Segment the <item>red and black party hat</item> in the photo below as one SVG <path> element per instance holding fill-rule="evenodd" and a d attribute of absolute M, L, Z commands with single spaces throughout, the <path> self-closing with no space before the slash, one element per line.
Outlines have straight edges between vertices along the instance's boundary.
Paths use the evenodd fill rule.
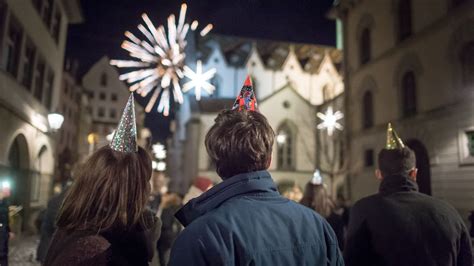
<path fill-rule="evenodd" d="M 236 110 L 237 109 L 239 111 L 243 110 L 252 111 L 258 111 L 257 106 L 257 102 L 255 94 L 253 89 L 252 82 L 250 76 L 247 76 L 247 77 L 241 90 L 234 103 L 232 110 Z"/>

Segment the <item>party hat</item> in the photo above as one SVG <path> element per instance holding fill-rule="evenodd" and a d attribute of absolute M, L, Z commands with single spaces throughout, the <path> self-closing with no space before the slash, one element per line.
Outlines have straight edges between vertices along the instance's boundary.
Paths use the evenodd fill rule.
<path fill-rule="evenodd" d="M 130 153 L 138 151 L 137 140 L 137 134 L 135 112 L 133 92 L 129 97 L 118 126 L 111 141 L 110 146 L 113 150 L 121 152 Z"/>
<path fill-rule="evenodd" d="M 253 88 L 250 76 L 247 76 L 247 77 L 241 90 L 234 103 L 232 110 L 238 109 L 238 111 L 244 110 L 251 111 L 257 111 L 257 102 Z"/>
<path fill-rule="evenodd" d="M 312 178 L 310 182 L 312 183 L 310 184 L 317 185 L 321 185 L 322 183 L 322 177 L 319 170 L 316 170 L 314 173 Z"/>
<path fill-rule="evenodd" d="M 396 132 L 392 127 L 391 123 L 388 123 L 387 132 L 387 140 L 385 149 L 390 150 L 401 149 L 405 147 L 404 143 L 402 141 L 398 136 Z"/>

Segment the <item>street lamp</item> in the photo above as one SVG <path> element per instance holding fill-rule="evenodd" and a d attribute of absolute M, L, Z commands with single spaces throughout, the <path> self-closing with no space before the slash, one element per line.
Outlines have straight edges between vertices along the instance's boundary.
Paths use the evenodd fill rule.
<path fill-rule="evenodd" d="M 278 134 L 276 138 L 277 143 L 280 144 L 284 144 L 286 141 L 286 135 L 282 134 Z"/>
<path fill-rule="evenodd" d="M 60 129 L 64 121 L 64 116 L 58 113 L 52 113 L 48 114 L 48 120 L 50 127 L 52 130 L 54 132 Z"/>

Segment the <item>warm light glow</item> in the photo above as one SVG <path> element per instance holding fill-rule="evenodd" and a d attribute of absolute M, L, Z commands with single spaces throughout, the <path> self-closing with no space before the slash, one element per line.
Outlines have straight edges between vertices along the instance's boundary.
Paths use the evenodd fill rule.
<path fill-rule="evenodd" d="M 89 135 L 88 133 L 87 140 L 90 145 L 94 144 L 98 142 L 98 135 L 95 133 L 90 133 Z"/>
<path fill-rule="evenodd" d="M 64 116 L 58 113 L 50 113 L 52 114 L 48 114 L 48 120 L 50 127 L 53 131 L 56 131 L 60 129 L 64 121 Z"/>
<path fill-rule="evenodd" d="M 330 135 L 331 137 L 335 129 L 342 130 L 343 126 L 338 122 L 338 120 L 344 117 L 343 113 L 339 111 L 333 112 L 333 110 L 331 106 L 329 106 L 325 113 L 317 113 L 317 116 L 323 121 L 316 127 L 319 129 L 327 129 L 329 137 Z"/>
<path fill-rule="evenodd" d="M 196 73 L 188 67 L 184 65 L 184 75 L 191 80 L 184 84 L 182 90 L 186 92 L 193 88 L 196 96 L 196 100 L 200 100 L 202 88 L 205 91 L 210 94 L 214 93 L 215 87 L 207 81 L 213 78 L 213 77 L 216 72 L 215 68 L 211 69 L 204 73 L 202 71 L 202 62 L 198 59 L 196 69 Z"/>
<path fill-rule="evenodd" d="M 186 36 L 189 29 L 196 30 L 198 26 L 198 22 L 194 20 L 191 25 L 185 21 L 186 19 L 187 5 L 182 3 L 178 18 L 173 14 L 169 16 L 166 22 L 166 30 L 164 25 L 155 26 L 150 19 L 147 14 L 142 14 L 143 23 L 136 26 L 142 35 L 142 39 L 140 39 L 132 33 L 128 31 L 125 32 L 126 40 L 122 43 L 121 47 L 130 53 L 129 55 L 137 60 L 111 60 L 109 64 L 122 68 L 143 68 L 138 70 L 132 70 L 119 76 L 120 80 L 125 80 L 129 85 L 129 91 L 135 91 L 143 97 L 147 97 L 149 93 L 153 93 L 145 107 L 145 112 L 150 112 L 153 108 L 167 116 L 170 112 L 170 96 L 171 92 L 175 101 L 181 104 L 183 101 L 183 94 L 185 87 L 181 88 L 179 81 L 185 76 L 185 60 Z M 196 99 L 200 98 L 202 88 L 212 94 L 214 87 L 206 81 L 214 76 L 215 70 L 212 70 L 205 73 L 199 73 L 200 76 L 195 79 L 191 78 L 195 84 L 191 86 L 196 88 Z M 214 28 L 210 23 L 200 33 L 202 37 Z"/>
<path fill-rule="evenodd" d="M 286 135 L 282 134 L 278 134 L 276 139 L 278 144 L 284 144 L 286 141 Z"/>

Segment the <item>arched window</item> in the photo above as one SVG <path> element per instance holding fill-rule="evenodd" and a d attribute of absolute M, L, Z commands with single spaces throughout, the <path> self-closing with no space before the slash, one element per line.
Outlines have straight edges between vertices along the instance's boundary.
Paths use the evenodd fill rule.
<path fill-rule="evenodd" d="M 107 85 L 107 80 L 108 82 L 107 78 L 107 74 L 105 72 L 103 73 L 102 73 L 100 81 L 101 85 L 101 86 L 106 87 Z"/>
<path fill-rule="evenodd" d="M 361 65 L 365 64 L 369 62 L 371 58 L 371 31 L 368 27 L 364 28 L 360 37 L 359 47 L 360 51 L 359 50 L 360 61 Z"/>
<path fill-rule="evenodd" d="M 367 91 L 364 93 L 363 100 L 362 110 L 363 118 L 362 116 L 363 122 L 363 128 L 371 128 L 374 124 L 373 102 L 373 96 L 371 91 Z"/>
<path fill-rule="evenodd" d="M 332 98 L 331 91 L 329 85 L 326 84 L 323 88 L 322 91 L 323 97 L 323 101 L 325 102 L 331 99 Z"/>
<path fill-rule="evenodd" d="M 412 17 L 411 0 L 399 0 L 398 5 L 398 40 L 401 41 L 411 36 L 412 32 Z"/>
<path fill-rule="evenodd" d="M 277 144 L 277 168 L 280 170 L 293 170 L 295 165 L 294 154 L 295 135 L 292 130 L 287 123 L 280 126 L 277 132 L 277 138 L 276 136 Z"/>
<path fill-rule="evenodd" d="M 462 48 L 460 55 L 460 59 L 462 68 L 462 81 L 464 86 L 470 86 L 474 85 L 474 41 L 472 41 L 468 43 Z"/>
<path fill-rule="evenodd" d="M 417 111 L 416 86 L 416 82 L 415 75 L 413 71 L 408 71 L 402 76 L 401 85 L 402 108 L 404 117 L 407 117 L 415 115 Z"/>

